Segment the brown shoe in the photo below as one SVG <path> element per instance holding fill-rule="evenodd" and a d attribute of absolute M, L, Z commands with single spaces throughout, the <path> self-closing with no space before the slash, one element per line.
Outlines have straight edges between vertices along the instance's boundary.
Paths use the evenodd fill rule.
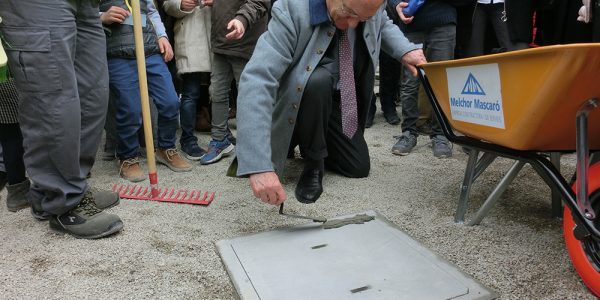
<path fill-rule="evenodd" d="M 144 172 L 140 166 L 139 158 L 137 157 L 124 160 L 120 160 L 120 169 L 119 173 L 121 177 L 132 182 L 137 182 L 142 181 L 146 179 Z"/>
<path fill-rule="evenodd" d="M 187 172 L 192 170 L 192 165 L 180 155 L 176 148 L 170 149 L 158 149 L 156 153 L 156 158 L 157 162 L 162 164 L 166 166 L 175 172 Z"/>

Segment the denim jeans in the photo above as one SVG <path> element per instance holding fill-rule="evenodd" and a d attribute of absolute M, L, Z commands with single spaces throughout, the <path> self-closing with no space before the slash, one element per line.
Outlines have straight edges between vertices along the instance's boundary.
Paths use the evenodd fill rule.
<path fill-rule="evenodd" d="M 416 44 L 423 44 L 425 55 L 428 61 L 431 62 L 454 59 L 454 52 L 456 36 L 456 26 L 452 24 L 435 27 L 428 30 L 415 32 L 406 32 L 405 35 L 410 41 Z M 401 99 L 403 120 L 401 126 L 403 132 L 408 131 L 412 134 L 417 135 L 416 125 L 419 116 L 418 105 L 418 94 L 420 83 L 418 77 L 414 77 L 407 68 L 403 68 L 403 73 L 401 88 Z M 443 134 L 436 118 L 432 116 L 432 135 L 441 135 Z"/>
<path fill-rule="evenodd" d="M 197 108 L 202 92 L 202 87 L 201 82 L 203 73 L 197 72 L 183 74 L 181 75 L 182 81 L 182 91 L 181 98 L 180 117 L 181 133 L 180 144 L 183 146 L 192 143 L 197 143 L 197 137 L 194 135 L 196 119 Z"/>
<path fill-rule="evenodd" d="M 116 116 L 116 130 L 118 139 L 117 150 L 117 157 L 122 160 L 138 156 L 139 147 L 138 132 L 142 124 L 140 97 L 136 61 L 133 59 L 109 58 L 108 62 L 109 72 L 109 81 L 111 92 L 115 95 L 117 111 Z M 156 54 L 146 58 L 146 67 L 149 93 L 157 108 L 158 114 L 158 147 L 164 149 L 170 149 L 175 147 L 177 129 L 179 113 L 179 100 L 174 88 L 171 76 L 161 56 Z"/>
<path fill-rule="evenodd" d="M 213 62 L 213 67 L 211 75 L 211 87 L 210 85 L 212 106 L 211 105 L 212 115 L 212 124 L 211 135 L 214 140 L 221 140 L 225 138 L 227 134 L 227 125 L 229 110 L 229 97 L 233 78 L 239 83 L 240 76 L 248 60 L 242 58 L 226 55 L 214 53 Z"/>

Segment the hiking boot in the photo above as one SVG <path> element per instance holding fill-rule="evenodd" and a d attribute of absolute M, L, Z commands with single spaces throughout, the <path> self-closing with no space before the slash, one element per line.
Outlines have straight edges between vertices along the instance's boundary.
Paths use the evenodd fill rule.
<path fill-rule="evenodd" d="M 7 197 L 6 202 L 8 210 L 12 212 L 16 212 L 22 209 L 29 207 L 30 205 L 26 197 L 27 193 L 29 192 L 30 186 L 30 181 L 27 179 L 23 181 L 23 182 L 11 185 L 10 184 L 6 186 L 7 190 Z"/>
<path fill-rule="evenodd" d="M 102 211 L 95 206 L 93 197 L 91 193 L 86 193 L 81 201 L 75 208 L 64 214 L 52 217 L 49 222 L 50 229 L 58 233 L 67 233 L 77 238 L 94 239 L 105 237 L 115 233 L 119 231 L 123 228 L 123 224 L 120 218 L 116 215 L 107 213 Z"/>
<path fill-rule="evenodd" d="M 157 162 L 162 164 L 166 166 L 170 169 L 175 172 L 187 172 L 192 170 L 192 165 L 180 155 L 176 148 L 170 149 L 158 149 L 156 153 L 156 158 Z"/>
<path fill-rule="evenodd" d="M 202 156 L 206 153 L 206 151 L 200 147 L 198 145 L 195 141 L 191 143 L 184 145 L 182 145 L 181 149 L 185 157 L 189 160 L 195 161 L 200 160 Z"/>
<path fill-rule="evenodd" d="M 222 158 L 231 154 L 235 147 L 227 138 L 220 141 L 213 139 L 210 141 L 209 146 L 207 152 L 200 161 L 202 165 L 211 164 L 217 162 L 222 159 Z"/>
<path fill-rule="evenodd" d="M 436 135 L 431 138 L 432 144 L 432 148 L 434 156 L 438 158 L 447 158 L 452 156 L 452 150 L 451 145 L 447 138 L 445 136 L 441 135 Z"/>
<path fill-rule="evenodd" d="M 119 174 L 122 178 L 132 182 L 137 182 L 145 180 L 146 177 L 140 165 L 138 156 L 133 158 L 126 159 L 124 160 L 120 160 L 120 167 Z"/>
<path fill-rule="evenodd" d="M 399 138 L 395 145 L 392 148 L 392 153 L 394 154 L 403 156 L 409 154 L 416 145 L 417 143 L 417 136 L 413 134 L 408 131 L 405 131 Z"/>

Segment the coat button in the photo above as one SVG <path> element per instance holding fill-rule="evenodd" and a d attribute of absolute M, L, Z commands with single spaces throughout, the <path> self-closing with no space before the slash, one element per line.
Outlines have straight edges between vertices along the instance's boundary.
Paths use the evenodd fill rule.
<path fill-rule="evenodd" d="M 302 87 L 301 86 L 297 86 L 297 91 L 300 92 L 302 91 Z"/>
<path fill-rule="evenodd" d="M 324 53 L 325 52 L 321 49 L 319 49 L 315 52 L 318 54 L 319 54 L 319 55 Z"/>
<path fill-rule="evenodd" d="M 293 108 L 297 110 L 299 106 L 297 105 L 299 104 L 295 103 L 293 104 Z"/>
<path fill-rule="evenodd" d="M 334 32 L 332 31 L 328 31 L 327 33 L 328 37 L 332 37 L 334 34 Z"/>
<path fill-rule="evenodd" d="M 312 70 L 311 66 L 307 66 L 306 69 L 306 71 L 310 72 Z"/>
<path fill-rule="evenodd" d="M 289 118 L 288 120 L 289 124 L 294 124 L 295 120 L 293 118 Z"/>

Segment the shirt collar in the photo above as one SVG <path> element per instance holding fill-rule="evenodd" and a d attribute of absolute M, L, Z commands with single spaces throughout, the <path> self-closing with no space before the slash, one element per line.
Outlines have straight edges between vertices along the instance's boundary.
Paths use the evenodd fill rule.
<path fill-rule="evenodd" d="M 325 0 L 309 0 L 310 13 L 311 25 L 315 26 L 327 22 L 331 22 L 331 21 Z"/>

